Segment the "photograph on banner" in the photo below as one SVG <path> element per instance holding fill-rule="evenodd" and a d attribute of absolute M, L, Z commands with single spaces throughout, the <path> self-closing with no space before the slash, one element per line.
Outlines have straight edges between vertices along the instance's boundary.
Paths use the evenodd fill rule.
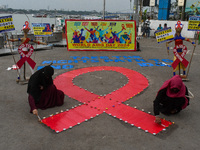
<path fill-rule="evenodd" d="M 65 20 L 66 28 L 66 34 L 67 46 L 68 50 L 123 50 L 132 51 L 136 50 L 136 25 L 135 21 L 131 21 L 125 20 L 127 21 L 111 20 Z"/>
<path fill-rule="evenodd" d="M 33 28 L 34 36 L 53 36 L 53 34 L 51 30 L 50 23 L 32 23 Z"/>
<path fill-rule="evenodd" d="M 200 15 L 200 0 L 187 0 L 186 3 L 185 8 L 185 12 L 189 13 L 191 15 Z"/>
<path fill-rule="evenodd" d="M 158 43 L 162 43 L 168 41 L 173 40 L 175 32 L 171 29 L 171 27 L 164 29 L 155 31 L 155 35 Z"/>
<path fill-rule="evenodd" d="M 200 16 L 191 16 L 189 17 L 188 26 L 188 30 L 191 31 L 200 31 Z"/>
<path fill-rule="evenodd" d="M 0 33 L 7 32 L 7 31 L 11 31 L 15 30 L 15 27 L 13 21 L 12 15 L 8 15 L 10 16 L 4 16 L 0 17 Z"/>

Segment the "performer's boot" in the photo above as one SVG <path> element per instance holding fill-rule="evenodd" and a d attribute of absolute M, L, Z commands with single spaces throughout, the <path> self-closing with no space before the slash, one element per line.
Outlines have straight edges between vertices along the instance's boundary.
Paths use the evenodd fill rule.
<path fill-rule="evenodd" d="M 182 80 L 183 79 L 184 79 L 188 78 L 186 76 L 186 72 L 187 71 L 183 70 L 183 75 L 181 75 Z"/>
<path fill-rule="evenodd" d="M 20 76 L 18 76 L 16 81 L 18 84 L 20 80 Z"/>

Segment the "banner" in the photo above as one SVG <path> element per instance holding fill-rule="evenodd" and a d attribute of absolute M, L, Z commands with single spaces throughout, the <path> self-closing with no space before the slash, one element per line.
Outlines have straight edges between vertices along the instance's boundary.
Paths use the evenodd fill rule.
<path fill-rule="evenodd" d="M 200 0 L 188 0 L 186 1 L 185 12 L 187 12 L 191 15 L 200 15 L 200 11 L 199 13 L 200 9 Z"/>
<path fill-rule="evenodd" d="M 174 36 L 174 32 L 172 31 L 171 27 L 168 28 L 155 31 L 156 38 L 158 43 L 162 43 L 168 41 L 173 40 Z"/>
<path fill-rule="evenodd" d="M 107 50 L 132 51 L 136 50 L 136 22 L 131 20 L 125 20 L 121 21 L 117 20 L 65 20 L 66 29 L 66 33 L 67 49 L 70 50 Z"/>
<path fill-rule="evenodd" d="M 0 17 L 0 33 L 6 32 L 9 31 L 15 30 L 14 24 L 13 23 L 13 19 L 11 15 L 10 16 L 6 16 Z"/>
<path fill-rule="evenodd" d="M 188 30 L 191 31 L 200 31 L 200 16 L 191 16 L 190 18 L 189 16 L 188 26 Z"/>
<path fill-rule="evenodd" d="M 150 0 L 150 5 L 148 6 L 156 6 L 157 4 L 157 0 Z"/>
<path fill-rule="evenodd" d="M 51 29 L 50 24 L 48 23 L 32 23 L 34 34 L 36 36 L 44 36 L 42 37 L 47 36 L 52 36 L 53 35 Z"/>
<path fill-rule="evenodd" d="M 184 6 L 184 0 L 178 0 L 178 6 Z"/>

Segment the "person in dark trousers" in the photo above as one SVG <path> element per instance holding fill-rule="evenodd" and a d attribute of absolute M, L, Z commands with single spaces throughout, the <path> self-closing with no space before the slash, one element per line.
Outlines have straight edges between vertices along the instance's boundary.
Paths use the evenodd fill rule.
<path fill-rule="evenodd" d="M 39 70 L 32 75 L 28 83 L 27 93 L 29 94 L 28 98 L 30 107 L 30 112 L 38 116 L 38 109 L 45 109 L 56 106 L 60 106 L 63 105 L 64 101 L 64 94 L 60 89 L 59 91 L 53 83 L 53 81 L 52 77 L 54 73 L 54 69 L 50 66 L 45 66 L 45 67 Z"/>
<path fill-rule="evenodd" d="M 54 32 L 54 24 L 52 24 L 51 29 L 52 32 Z"/>
<path fill-rule="evenodd" d="M 151 21 L 150 23 L 150 17 L 148 17 L 145 21 L 143 26 L 144 30 L 143 28 L 143 32 L 142 36 L 145 36 L 146 33 L 146 37 L 150 37 L 150 29 L 151 31 L 150 25 Z"/>
<path fill-rule="evenodd" d="M 162 113 L 166 115 L 170 115 L 179 113 L 182 110 L 186 108 L 189 104 L 189 98 L 185 96 L 189 95 L 188 94 L 188 90 L 187 88 L 182 81 L 181 77 L 179 75 L 175 75 L 170 79 L 164 82 L 164 83 L 158 92 L 155 100 L 154 101 L 154 108 L 155 122 L 160 124 L 161 123 L 161 119 L 159 116 L 160 113 Z"/>

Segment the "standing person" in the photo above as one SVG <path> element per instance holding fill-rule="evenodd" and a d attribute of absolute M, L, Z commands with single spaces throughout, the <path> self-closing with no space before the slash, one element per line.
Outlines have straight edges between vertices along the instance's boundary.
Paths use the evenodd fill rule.
<path fill-rule="evenodd" d="M 143 37 L 146 33 L 146 37 L 149 37 L 150 35 L 150 29 L 151 31 L 150 24 L 150 17 L 149 17 L 145 20 L 144 25 L 144 30 L 142 35 Z"/>
<path fill-rule="evenodd" d="M 62 29 L 63 33 L 65 33 L 65 26 L 64 24 Z"/>
<path fill-rule="evenodd" d="M 7 39 L 12 42 L 19 41 L 21 41 L 21 45 L 24 44 L 28 44 L 30 41 L 35 43 L 38 44 L 46 45 L 48 44 L 43 42 L 37 41 L 33 39 L 28 38 L 28 32 L 31 30 L 29 26 L 29 22 L 27 21 L 26 20 L 25 25 L 24 24 L 22 30 L 24 34 L 25 35 L 21 38 L 15 39 Z M 29 52 L 30 54 L 30 47 L 24 47 L 22 50 L 23 53 L 28 55 Z M 19 69 L 19 74 L 17 79 L 16 82 L 19 82 L 20 80 L 20 66 Z M 32 75 L 34 72 L 34 70 L 35 64 L 34 67 L 29 66 L 31 67 L 30 68 Z M 20 57 L 22 60 L 22 56 L 20 53 Z M 25 77 L 25 72 L 24 75 Z M 18 66 L 18 63 L 17 64 Z"/>
<path fill-rule="evenodd" d="M 38 116 L 38 109 L 44 109 L 56 106 L 60 106 L 63 105 L 64 101 L 64 93 L 56 88 L 57 87 L 53 84 L 53 80 L 52 77 L 54 73 L 54 69 L 50 66 L 45 66 L 45 67 L 39 70 L 32 75 L 28 83 L 27 93 L 29 94 L 28 98 L 30 107 L 30 112 Z"/>
<path fill-rule="evenodd" d="M 170 115 L 178 113 L 183 109 L 185 109 L 189 104 L 189 98 L 185 96 L 188 95 L 188 90 L 186 86 L 184 84 L 180 76 L 179 75 L 175 75 L 177 76 L 174 76 L 170 79 L 164 82 L 164 83 L 158 92 L 155 100 L 154 101 L 154 108 L 155 122 L 157 123 L 161 123 L 161 119 L 159 116 L 160 112 L 166 115 Z"/>
<path fill-rule="evenodd" d="M 54 31 L 54 24 L 52 24 L 51 29 L 53 33 Z"/>
<path fill-rule="evenodd" d="M 177 21 L 177 25 L 176 23 L 175 28 L 176 31 L 175 36 L 172 41 L 170 41 L 166 42 L 166 46 L 168 50 L 168 55 L 169 53 L 169 43 L 173 42 L 174 40 L 175 42 L 175 47 L 177 47 L 181 45 L 183 45 L 183 40 L 190 42 L 192 44 L 193 44 L 194 47 L 196 47 L 195 41 L 194 43 L 192 40 L 191 40 L 185 37 L 182 37 L 181 32 L 183 28 L 183 23 L 182 25 L 181 21 Z M 173 69 L 173 75 L 176 75 L 176 71 L 179 70 L 179 75 L 180 73 L 180 69 L 184 70 L 183 71 L 183 75 L 180 77 L 184 78 L 188 78 L 186 76 L 186 67 L 188 67 L 183 64 L 184 60 L 183 62 L 180 61 L 179 65 L 178 65 L 175 67 Z M 179 56 L 183 56 L 181 55 L 184 54 L 183 52 L 183 48 L 179 48 L 177 49 L 177 53 Z M 175 56 L 177 55 L 174 55 L 174 60 L 175 62 L 177 58 L 178 59 L 179 58 Z M 181 59 L 183 60 L 182 57 Z M 173 63 L 172 66 L 173 67 Z"/>
<path fill-rule="evenodd" d="M 200 34 L 198 30 L 197 32 L 198 42 L 198 46 L 200 43 Z"/>

